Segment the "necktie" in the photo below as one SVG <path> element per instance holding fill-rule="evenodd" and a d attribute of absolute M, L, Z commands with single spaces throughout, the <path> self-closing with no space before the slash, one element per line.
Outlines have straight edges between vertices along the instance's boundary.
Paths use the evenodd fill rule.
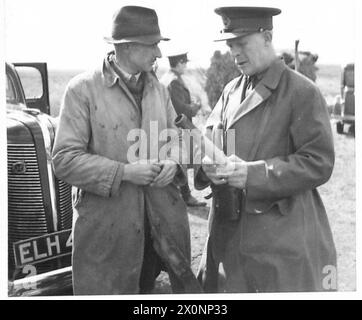
<path fill-rule="evenodd" d="M 137 79 L 135 75 L 131 75 L 131 76 L 128 81 L 129 86 L 133 89 L 136 89 L 137 87 Z"/>
<path fill-rule="evenodd" d="M 241 98 L 241 102 L 246 98 L 255 87 L 257 83 L 257 77 L 255 76 L 247 76 L 247 77 L 244 83 Z"/>
<path fill-rule="evenodd" d="M 143 77 L 141 74 L 137 80 L 137 76 L 133 75 L 127 80 L 126 85 L 131 93 L 135 99 L 138 106 L 139 106 L 141 112 L 141 104 L 143 93 L 144 82 Z"/>
<path fill-rule="evenodd" d="M 242 92 L 241 97 L 241 102 L 243 102 L 246 96 L 246 92 L 248 88 L 249 84 L 249 79 L 251 78 L 246 76 L 246 78 L 243 84 Z"/>
<path fill-rule="evenodd" d="M 251 89 L 254 89 L 257 84 L 257 82 L 258 80 L 256 75 L 252 75 L 254 76 L 250 76 L 249 79 L 249 85 Z"/>
<path fill-rule="evenodd" d="M 143 74 L 139 75 L 138 81 L 136 75 L 131 75 L 129 79 L 126 78 L 122 73 L 116 62 L 114 56 L 110 61 L 111 66 L 115 72 L 123 81 L 134 98 L 141 112 L 141 104 L 143 92 L 144 84 L 144 79 Z"/>

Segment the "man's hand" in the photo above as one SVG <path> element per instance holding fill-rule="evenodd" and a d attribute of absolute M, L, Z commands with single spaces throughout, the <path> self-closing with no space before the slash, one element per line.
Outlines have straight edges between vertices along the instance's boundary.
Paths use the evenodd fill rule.
<path fill-rule="evenodd" d="M 225 179 L 230 186 L 241 189 L 245 188 L 247 177 L 247 162 L 232 154 L 228 159 L 228 165 L 221 167 L 216 168 L 216 176 L 221 179 Z"/>
<path fill-rule="evenodd" d="M 201 103 L 197 102 L 198 103 L 192 102 L 191 104 L 192 116 L 195 116 L 200 109 L 201 107 Z"/>
<path fill-rule="evenodd" d="M 172 160 L 162 160 L 155 164 L 160 167 L 160 172 L 150 185 L 152 187 L 164 187 L 171 183 L 172 182 L 177 171 L 177 166 L 178 166 L 176 162 Z"/>
<path fill-rule="evenodd" d="M 128 181 L 134 184 L 139 185 L 149 185 L 157 176 L 160 173 L 161 169 L 159 165 L 155 163 L 133 163 L 129 164 L 126 164 L 124 167 L 123 181 Z"/>
<path fill-rule="evenodd" d="M 220 166 L 212 162 L 212 160 L 208 157 L 207 156 L 203 158 L 202 163 L 202 168 L 205 173 L 210 180 L 216 185 L 220 185 L 225 184 L 227 183 L 226 179 L 221 177 L 216 174 L 217 168 L 220 167 Z"/>
<path fill-rule="evenodd" d="M 242 189 L 246 187 L 245 186 L 247 175 L 247 163 L 241 159 L 234 155 L 228 157 L 228 162 L 224 165 L 219 165 L 211 162 L 211 159 L 207 157 L 204 158 L 202 162 L 202 167 L 205 173 L 212 182 L 216 185 L 221 185 L 226 183 L 231 186 Z"/>

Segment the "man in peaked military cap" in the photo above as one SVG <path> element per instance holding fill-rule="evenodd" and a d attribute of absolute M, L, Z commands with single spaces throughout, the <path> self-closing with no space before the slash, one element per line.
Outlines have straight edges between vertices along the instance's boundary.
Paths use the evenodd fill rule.
<path fill-rule="evenodd" d="M 71 80 L 67 88 L 62 105 L 53 154 L 53 162 L 56 175 L 75 187 L 74 200 L 73 256 L 72 260 L 74 293 L 78 295 L 97 294 L 124 294 L 151 293 L 162 262 L 169 273 L 173 291 L 179 293 L 188 292 L 188 283 L 197 283 L 196 291 L 199 285 L 191 270 L 190 234 L 186 207 L 180 196 L 177 184 L 185 183 L 185 176 L 179 165 L 179 160 L 173 150 L 178 154 L 179 136 L 171 136 L 170 156 L 163 158 L 159 149 L 165 144 L 152 134 L 174 128 L 173 132 L 177 132 L 173 122 L 176 116 L 167 89 L 159 83 L 153 71 L 153 63 L 162 56 L 158 45 L 161 40 L 169 40 L 160 34 L 157 15 L 153 9 L 135 6 L 126 6 L 115 12 L 111 37 L 105 37 L 106 41 L 114 45 L 114 50 L 106 56 L 101 67 L 92 72 L 84 73 Z M 136 144 L 128 138 L 130 132 L 136 133 L 139 138 L 137 152 L 130 152 Z M 156 158 L 150 158 L 150 154 L 156 154 Z M 152 131 L 151 123 L 157 127 Z M 188 270 L 188 278 L 183 277 Z"/>
<path fill-rule="evenodd" d="M 198 276 L 206 292 L 263 292 L 336 290 L 336 252 L 325 209 L 316 188 L 329 180 L 334 164 L 334 149 L 329 118 L 324 98 L 317 87 L 305 77 L 286 67 L 284 61 L 278 58 L 272 45 L 272 17 L 280 13 L 280 9 L 247 7 L 222 7 L 214 11 L 222 17 L 224 28 L 216 41 L 226 41 L 242 75 L 227 84 L 206 125 L 209 137 L 215 135 L 215 128 L 223 128 L 224 149 L 235 169 L 229 170 L 206 161 L 196 175 L 195 186 L 200 190 L 208 185 L 236 189 L 237 199 L 234 204 L 219 205 L 224 201 L 215 194 L 209 218 L 210 230 L 205 252 L 200 265 Z M 235 137 L 235 152 L 224 147 L 231 145 L 227 138 Z M 219 209 L 227 207 L 236 212 Z"/>
<path fill-rule="evenodd" d="M 168 57 L 170 66 L 170 70 L 162 76 L 161 82 L 168 88 L 173 105 L 177 114 L 185 114 L 188 119 L 192 122 L 192 118 L 197 114 L 202 104 L 192 101 L 189 89 L 188 89 L 183 80 L 182 77 L 187 67 L 188 58 L 186 52 L 174 55 L 169 55 Z M 182 186 L 180 186 L 181 194 L 186 204 L 193 207 L 201 206 L 205 206 L 206 202 L 199 202 L 196 198 L 192 196 L 188 181 Z M 191 162 L 193 158 L 190 156 Z M 192 167 L 192 164 L 189 166 Z"/>

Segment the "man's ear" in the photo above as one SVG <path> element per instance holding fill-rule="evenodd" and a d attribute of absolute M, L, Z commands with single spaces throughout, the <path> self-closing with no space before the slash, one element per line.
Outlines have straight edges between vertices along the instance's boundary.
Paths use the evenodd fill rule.
<path fill-rule="evenodd" d="M 180 60 L 179 62 L 177 62 L 175 69 L 179 70 L 178 69 L 180 68 L 181 64 Z"/>
<path fill-rule="evenodd" d="M 273 36 L 273 32 L 270 30 L 265 30 L 263 33 L 265 41 L 271 43 L 272 41 Z"/>

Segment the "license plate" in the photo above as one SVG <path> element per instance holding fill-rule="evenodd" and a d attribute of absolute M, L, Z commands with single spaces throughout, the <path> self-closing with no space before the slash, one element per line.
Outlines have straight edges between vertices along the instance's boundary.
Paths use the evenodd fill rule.
<path fill-rule="evenodd" d="M 72 250 L 72 244 L 71 229 L 67 229 L 65 230 L 56 232 L 37 237 L 31 238 L 13 243 L 13 247 L 16 267 L 22 267 L 26 265 L 39 263 L 57 258 L 71 254 Z"/>

